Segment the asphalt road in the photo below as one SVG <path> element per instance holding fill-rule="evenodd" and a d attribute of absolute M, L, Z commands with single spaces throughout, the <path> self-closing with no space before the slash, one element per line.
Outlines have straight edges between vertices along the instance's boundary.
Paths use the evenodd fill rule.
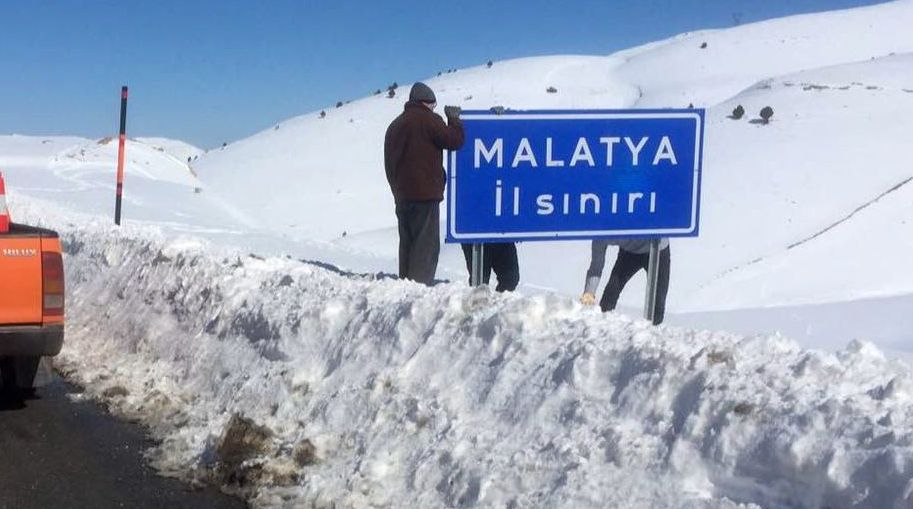
<path fill-rule="evenodd" d="M 0 509 L 59 508 L 244 508 L 245 504 L 214 489 L 194 490 L 182 482 L 157 476 L 143 461 L 142 452 L 151 444 L 141 427 L 114 419 L 97 405 L 89 402 L 72 402 L 65 394 L 76 392 L 75 388 L 56 378 L 50 385 L 38 390 L 34 398 L 0 396 Z"/>

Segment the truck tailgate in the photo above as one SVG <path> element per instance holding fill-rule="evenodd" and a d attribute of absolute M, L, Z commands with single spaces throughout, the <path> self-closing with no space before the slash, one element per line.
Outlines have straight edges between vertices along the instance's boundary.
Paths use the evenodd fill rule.
<path fill-rule="evenodd" d="M 40 238 L 36 236 L 20 236 L 0 234 L 0 324 L 42 324 L 42 260 Z"/>

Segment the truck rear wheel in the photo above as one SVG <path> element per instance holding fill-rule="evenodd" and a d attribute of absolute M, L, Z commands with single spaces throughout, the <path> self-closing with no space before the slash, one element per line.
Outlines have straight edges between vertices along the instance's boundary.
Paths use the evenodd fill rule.
<path fill-rule="evenodd" d="M 27 394 L 33 392 L 36 385 L 37 377 L 40 365 L 41 357 L 35 356 L 22 356 L 18 357 L 6 357 L 0 358 L 0 378 L 2 378 L 3 390 L 5 392 L 16 390 L 22 391 Z"/>

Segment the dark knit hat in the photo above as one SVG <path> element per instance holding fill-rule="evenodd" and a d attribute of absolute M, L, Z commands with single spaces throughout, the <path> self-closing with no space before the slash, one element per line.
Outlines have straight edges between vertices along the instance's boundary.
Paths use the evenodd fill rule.
<path fill-rule="evenodd" d="M 436 103 L 436 98 L 432 89 L 422 82 L 416 82 L 412 87 L 410 92 L 409 99 L 411 101 L 418 101 L 426 103 Z"/>

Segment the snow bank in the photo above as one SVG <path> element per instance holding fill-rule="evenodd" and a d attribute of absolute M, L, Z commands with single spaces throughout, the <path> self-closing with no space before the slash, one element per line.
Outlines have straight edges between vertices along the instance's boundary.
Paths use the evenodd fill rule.
<path fill-rule="evenodd" d="M 148 229 L 119 229 L 88 221 L 80 226 L 61 225 L 69 288 L 67 341 L 58 365 L 92 397 L 104 400 L 117 412 L 146 423 L 161 442 L 150 454 L 155 465 L 168 473 L 196 479 L 215 478 L 241 490 L 259 506 L 374 507 L 731 507 L 735 506 L 901 508 L 913 505 L 913 380 L 906 367 L 887 360 L 871 345 L 855 342 L 836 355 L 804 350 L 783 337 L 746 337 L 662 327 L 595 312 L 561 296 L 506 296 L 449 284 L 428 289 L 406 282 L 348 274 L 285 258 L 261 258 L 219 249 L 195 238 L 167 238 Z M 256 446 L 226 471 L 224 433 L 232 420 L 232 435 L 247 430 Z"/>

